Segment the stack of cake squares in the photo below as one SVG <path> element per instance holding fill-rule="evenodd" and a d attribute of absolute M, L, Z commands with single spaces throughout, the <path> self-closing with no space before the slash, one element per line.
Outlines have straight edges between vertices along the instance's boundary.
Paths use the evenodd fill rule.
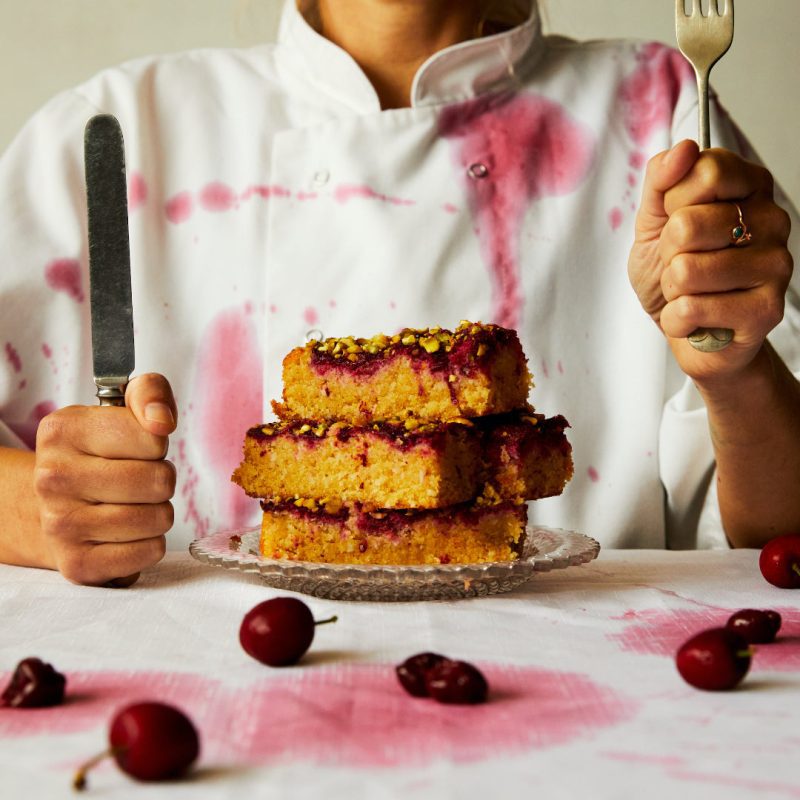
<path fill-rule="evenodd" d="M 527 501 L 560 494 L 574 470 L 564 417 L 538 415 L 528 403 L 532 382 L 517 332 L 495 325 L 463 322 L 453 331 L 436 328 L 403 330 L 392 336 L 314 340 L 291 351 L 283 361 L 283 397 L 272 405 L 278 420 L 251 428 L 245 435 L 244 459 L 231 478 L 251 497 L 260 499 L 263 511 L 260 540 L 260 554 L 269 558 L 331 563 L 376 564 L 471 564 L 518 559 L 527 526 Z"/>

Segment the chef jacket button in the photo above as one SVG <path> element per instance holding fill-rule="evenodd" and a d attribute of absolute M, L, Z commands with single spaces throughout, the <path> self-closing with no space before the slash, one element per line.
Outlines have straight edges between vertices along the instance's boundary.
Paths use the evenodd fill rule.
<path fill-rule="evenodd" d="M 322 186 L 326 184 L 330 179 L 330 175 L 329 171 L 323 169 L 316 172 L 313 177 L 313 182 L 315 186 Z"/>
<path fill-rule="evenodd" d="M 489 171 L 485 164 L 477 162 L 470 165 L 467 170 L 468 176 L 473 179 L 482 179 L 489 176 Z"/>

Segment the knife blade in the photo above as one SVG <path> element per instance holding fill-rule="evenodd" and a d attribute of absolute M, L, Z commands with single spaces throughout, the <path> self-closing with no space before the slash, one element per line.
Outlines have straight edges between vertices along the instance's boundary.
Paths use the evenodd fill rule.
<path fill-rule="evenodd" d="M 100 405 L 124 405 L 124 392 L 135 364 L 126 178 L 123 135 L 118 120 L 108 113 L 93 116 L 86 124 L 84 137 L 84 161 L 86 182 L 93 373 Z"/>

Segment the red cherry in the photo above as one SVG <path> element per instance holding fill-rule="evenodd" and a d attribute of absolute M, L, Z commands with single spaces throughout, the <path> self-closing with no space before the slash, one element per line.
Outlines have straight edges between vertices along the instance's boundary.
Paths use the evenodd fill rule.
<path fill-rule="evenodd" d="M 308 606 L 300 600 L 292 597 L 280 597 L 261 602 L 246 614 L 240 626 L 239 637 L 241 645 L 246 652 L 258 661 L 270 666 L 285 666 L 295 664 L 305 653 L 313 641 L 316 625 L 337 621 L 337 616 L 316 623 Z"/>
<path fill-rule="evenodd" d="M 4 706 L 20 708 L 53 706 L 63 703 L 66 681 L 65 676 L 58 672 L 49 664 L 36 657 L 30 657 L 19 662 L 8 685 L 0 696 L 0 707 Z"/>
<path fill-rule="evenodd" d="M 747 673 L 751 660 L 751 650 L 745 638 L 737 632 L 724 628 L 714 628 L 703 631 L 686 641 L 679 649 L 676 656 L 676 667 L 686 682 L 697 688 L 708 690 L 727 690 L 737 685 Z"/>
<path fill-rule="evenodd" d="M 450 704 L 475 704 L 485 702 L 488 694 L 488 684 L 482 673 L 475 667 L 467 662 L 448 659 L 444 659 L 426 672 L 426 685 L 429 695 L 438 702 Z"/>
<path fill-rule="evenodd" d="M 773 641 L 781 626 L 781 617 L 779 613 L 771 610 L 744 609 L 734 613 L 727 621 L 726 628 L 740 634 L 748 643 L 755 644 L 769 643 Z"/>
<path fill-rule="evenodd" d="M 395 668 L 396 675 L 403 688 L 411 695 L 417 697 L 428 697 L 428 692 L 426 681 L 426 673 L 434 666 L 445 660 L 445 657 L 435 653 L 423 652 L 410 657 Z"/>
<path fill-rule="evenodd" d="M 191 720 L 180 709 L 158 702 L 141 702 L 127 707 L 116 713 L 112 719 L 109 734 L 110 749 L 88 761 L 80 768 L 73 781 L 74 789 L 81 790 L 86 788 L 86 772 L 108 755 L 112 755 L 120 768 L 130 776 L 141 781 L 157 781 L 174 779 L 182 776 L 199 755 L 199 737 Z"/>
<path fill-rule="evenodd" d="M 780 588 L 800 588 L 800 534 L 787 534 L 773 539 L 766 544 L 761 551 L 759 559 L 759 566 L 762 574 L 768 582 Z"/>

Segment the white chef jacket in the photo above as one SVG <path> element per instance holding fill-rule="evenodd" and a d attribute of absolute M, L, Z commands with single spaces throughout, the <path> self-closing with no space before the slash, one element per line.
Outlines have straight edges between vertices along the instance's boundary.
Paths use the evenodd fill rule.
<path fill-rule="evenodd" d="M 576 472 L 562 496 L 530 504 L 535 522 L 584 532 L 608 547 L 726 547 L 710 482 L 713 460 L 703 405 L 629 285 L 626 267 L 646 160 L 696 131 L 696 93 L 691 71 L 678 53 L 659 44 L 615 41 L 578 42 L 543 35 L 535 3 L 526 23 L 507 32 L 449 47 L 428 59 L 414 77 L 409 108 L 382 111 L 372 86 L 351 56 L 321 36 L 290 1 L 283 15 L 277 43 L 240 50 L 211 49 L 140 59 L 106 71 L 49 102 L 20 133 L 0 161 L 0 444 L 32 447 L 38 421 L 48 410 L 74 403 L 93 404 L 82 142 L 85 123 L 96 112 L 115 114 L 125 131 L 137 372 L 161 372 L 173 385 L 180 416 L 169 450 L 179 475 L 170 547 L 185 547 L 192 538 L 258 523 L 259 505 L 230 482 L 247 428 L 271 417 L 270 401 L 281 396 L 280 360 L 314 329 L 327 336 L 368 336 L 409 326 L 456 326 L 463 318 L 517 327 L 536 383 L 529 399 L 539 412 L 567 416 Z M 800 369 L 800 308 L 795 277 L 784 321 L 770 338 L 794 371 Z M 712 142 L 739 150 L 748 146 L 717 104 L 713 107 Z"/>

